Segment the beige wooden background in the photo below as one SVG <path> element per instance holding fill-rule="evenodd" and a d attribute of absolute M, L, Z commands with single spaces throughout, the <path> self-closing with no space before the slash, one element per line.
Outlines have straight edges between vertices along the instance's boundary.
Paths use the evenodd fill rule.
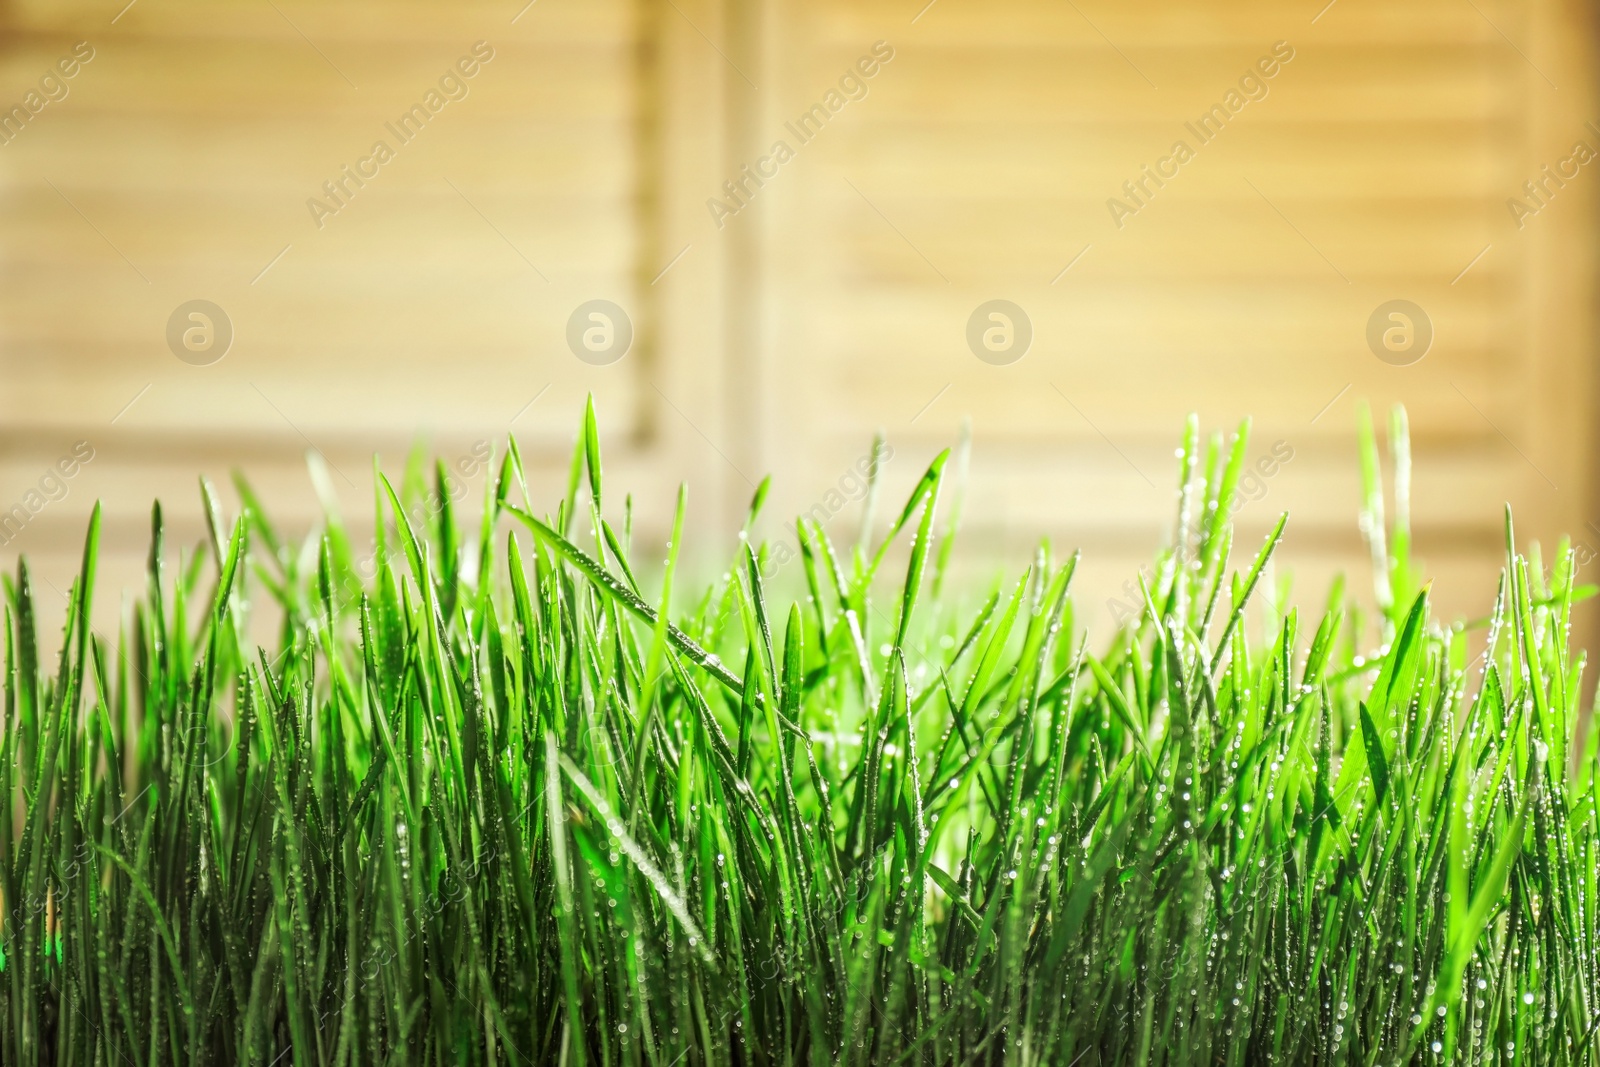
<path fill-rule="evenodd" d="M 1173 447 L 1189 410 L 1214 429 L 1254 416 L 1257 456 L 1281 442 L 1294 453 L 1239 516 L 1251 545 L 1284 507 L 1294 514 L 1284 555 L 1313 599 L 1337 569 L 1367 582 L 1356 527 L 1355 404 L 1407 404 L 1414 428 L 1417 545 L 1448 612 L 1480 614 L 1491 594 L 1505 500 L 1530 538 L 1572 531 L 1600 549 L 1592 501 L 1595 175 L 1587 165 L 1519 228 L 1506 203 L 1581 140 L 1599 149 L 1594 10 L 1557 0 L 1337 0 L 1333 3 L 894 0 L 510 0 L 504 3 L 12 0 L 0 4 L 0 106 L 11 107 L 79 40 L 96 56 L 0 153 L 0 508 L 20 500 L 73 441 L 90 440 L 96 456 L 0 553 L 7 567 L 21 551 L 63 592 L 92 499 L 107 503 L 108 586 L 135 582 L 154 494 L 189 538 L 199 537 L 194 476 L 244 469 L 293 528 L 315 514 L 303 453 L 320 452 L 350 513 L 369 515 L 371 455 L 393 473 L 420 434 L 448 459 L 512 430 L 538 460 L 552 500 L 584 394 L 595 393 L 607 432 L 610 485 L 633 489 L 643 536 L 658 536 L 678 478 L 690 478 L 701 543 L 724 550 L 760 474 L 775 473 L 774 516 L 814 507 L 883 429 L 896 452 L 885 473 L 892 498 L 972 419 L 969 574 L 1018 565 L 1037 536 L 1084 549 L 1091 616 L 1159 542 L 1172 507 Z M 305 205 L 480 40 L 495 57 L 320 230 Z M 574 307 L 598 297 L 628 308 L 637 340 L 621 363 L 592 367 L 568 352 L 563 332 Z M 163 338 L 172 309 L 195 297 L 222 305 L 237 333 L 226 359 L 200 368 L 176 360 Z M 1427 358 L 1407 368 L 1380 363 L 1363 339 L 1371 311 L 1397 297 L 1422 305 L 1436 330 Z M 964 338 L 973 308 L 994 297 L 1015 301 L 1033 322 L 1032 349 L 1010 367 L 980 363 Z M 1208 144 L 1186 130 L 1281 41 L 1294 55 Z M 1195 156 L 1120 228 L 1106 204 L 1182 138 Z M 804 144 L 789 128 L 874 49 L 893 52 Z M 707 204 L 782 139 L 793 155 L 721 226 Z M 854 506 L 837 515 L 841 534 L 860 521 Z"/>

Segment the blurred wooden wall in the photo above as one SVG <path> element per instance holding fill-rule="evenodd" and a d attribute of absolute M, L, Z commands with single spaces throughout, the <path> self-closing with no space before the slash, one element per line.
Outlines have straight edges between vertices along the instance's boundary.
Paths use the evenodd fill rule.
<path fill-rule="evenodd" d="M 0 100 L 17 100 L 81 40 L 95 56 L 0 152 L 0 271 L 0 366 L 4 366 L 3 491 L 8 506 L 75 440 L 91 441 L 95 459 L 3 551 L 28 553 L 57 579 L 69 572 L 91 500 L 104 498 L 109 557 L 135 564 L 148 537 L 150 499 L 159 494 L 184 538 L 199 538 L 197 474 L 226 485 L 231 469 L 244 469 L 291 529 L 308 527 L 316 511 L 304 455 L 315 451 L 357 524 L 371 515 L 371 457 L 380 452 L 392 477 L 418 438 L 452 462 L 514 430 L 534 460 L 558 464 L 587 392 L 594 391 L 620 441 L 641 439 L 654 410 L 652 317 L 638 275 L 652 245 L 658 179 L 645 169 L 647 97 L 637 9 L 625 0 L 539 5 L 383 3 L 17 3 L 6 5 Z M 596 297 L 634 307 L 638 325 L 629 358 L 606 368 L 578 362 L 563 342 L 569 313 Z M 194 367 L 174 357 L 165 337 L 169 314 L 196 297 L 218 303 L 232 321 L 236 340 L 220 363 Z M 395 125 L 432 91 L 445 101 L 417 132 Z M 359 187 L 347 176 L 382 140 L 394 153 Z M 339 206 L 336 215 L 311 211 L 310 201 Z M 343 205 L 325 190 L 329 181 L 342 185 Z"/>
<path fill-rule="evenodd" d="M 1583 141 L 1597 150 L 1594 20 L 1587 3 L 1442 0 L 1160 4 L 638 0 L 424 3 L 24 3 L 4 5 L 0 103 L 9 107 L 81 39 L 95 57 L 0 152 L 1 495 L 18 500 L 75 440 L 93 441 L 96 458 L 0 554 L 28 553 L 56 578 L 68 572 L 90 498 L 107 500 L 109 548 L 129 562 L 142 550 L 149 498 L 158 492 L 196 537 L 194 475 L 244 467 L 294 526 L 314 515 L 301 455 L 325 455 L 348 508 L 367 509 L 372 452 L 392 471 L 419 432 L 449 458 L 514 429 L 555 487 L 584 393 L 596 393 L 610 437 L 611 484 L 635 489 L 643 531 L 658 533 L 678 478 L 689 477 L 700 528 L 730 531 L 761 474 L 776 473 L 772 515 L 826 506 L 879 428 L 895 450 L 884 472 L 893 498 L 970 416 L 975 445 L 967 512 L 977 558 L 1018 561 L 1040 533 L 1087 552 L 1084 588 L 1091 606 L 1112 595 L 1161 537 L 1173 506 L 1174 447 L 1190 410 L 1212 429 L 1255 417 L 1254 458 L 1291 451 L 1238 513 L 1246 544 L 1291 509 L 1286 551 L 1309 597 L 1338 569 L 1367 581 L 1356 526 L 1355 404 L 1407 405 L 1414 433 L 1416 542 L 1448 610 L 1480 614 L 1492 593 L 1505 500 L 1530 538 L 1573 531 L 1600 550 L 1591 499 L 1596 165 L 1584 166 L 1519 226 L 1506 203 Z M 494 57 L 320 229 L 305 206 L 481 40 Z M 195 368 L 169 353 L 163 331 L 174 307 L 198 297 L 225 307 L 238 336 L 222 362 Z M 596 297 L 629 309 L 635 347 L 610 367 L 580 362 L 564 340 L 570 313 Z M 1427 357 L 1407 367 L 1380 362 L 1364 337 L 1373 309 L 1396 298 L 1422 306 L 1435 332 Z M 996 298 L 1022 307 L 1034 333 L 1027 355 L 1006 367 L 979 361 L 965 336 L 974 309 Z M 1182 140 L 1194 154 L 1158 187 L 1144 176 Z M 1216 104 L 1228 121 L 1207 143 L 1190 128 Z M 853 531 L 860 508 L 847 500 L 837 528 Z"/>

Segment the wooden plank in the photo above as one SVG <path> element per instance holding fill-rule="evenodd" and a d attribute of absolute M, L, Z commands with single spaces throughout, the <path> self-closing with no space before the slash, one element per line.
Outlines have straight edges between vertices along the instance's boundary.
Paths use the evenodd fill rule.
<path fill-rule="evenodd" d="M 891 35 L 931 47 L 1000 47 L 1027 42 L 1097 42 L 1109 52 L 1108 38 L 1124 49 L 1132 42 L 1175 50 L 1227 46 L 1250 50 L 1279 38 L 1334 44 L 1384 42 L 1398 37 L 1428 41 L 1485 43 L 1500 40 L 1489 20 L 1513 33 L 1525 19 L 1522 8 L 1508 3 L 1479 3 L 1487 18 L 1446 0 L 1419 0 L 1407 4 L 1340 3 L 1312 22 L 1322 3 L 1296 5 L 1292 10 L 1270 0 L 1244 0 L 1226 3 L 1166 2 L 1156 5 L 1116 5 L 1102 1 L 1071 6 L 1017 0 L 979 6 L 938 3 L 911 22 L 922 5 L 893 0 L 873 0 L 857 4 L 830 4 L 808 13 L 808 27 L 818 48 L 849 48 L 859 40 Z"/>
<path fill-rule="evenodd" d="M 319 41 L 422 43 L 439 40 L 441 35 L 475 31 L 474 37 L 505 36 L 536 38 L 541 36 L 597 43 L 612 41 L 630 26 L 630 0 L 587 0 L 583 3 L 543 3 L 531 7 L 513 24 L 522 4 L 474 0 L 446 5 L 420 0 L 393 2 L 363 0 L 334 6 L 302 0 L 278 3 L 282 16 L 267 6 L 239 1 L 180 0 L 159 4 L 139 3 L 129 6 L 125 0 L 69 0 L 60 4 L 44 0 L 22 0 L 7 6 L 7 21 L 14 30 L 71 37 L 97 31 L 102 36 L 203 38 L 236 38 L 306 44 L 295 27 Z"/>

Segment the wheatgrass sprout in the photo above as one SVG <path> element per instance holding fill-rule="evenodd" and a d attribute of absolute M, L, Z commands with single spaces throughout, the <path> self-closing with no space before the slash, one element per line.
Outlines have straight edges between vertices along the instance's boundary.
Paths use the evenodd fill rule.
<path fill-rule="evenodd" d="M 464 523 L 443 467 L 430 494 L 418 461 L 395 489 L 375 471 L 376 551 L 362 560 L 333 510 L 304 540 L 276 530 L 241 477 L 235 514 L 204 485 L 209 540 L 175 557 L 154 509 L 147 589 L 124 618 L 91 620 L 100 514 L 91 519 L 58 655 L 44 655 L 27 563 L 7 582 L 0 852 L 0 1061 L 12 1064 L 550 1064 L 604 1067 L 1025 1064 L 1600 1064 L 1600 880 L 1595 731 L 1585 728 L 1583 662 L 1566 645 L 1577 567 L 1565 544 L 1545 564 L 1519 552 L 1508 517 L 1505 571 L 1478 624 L 1438 621 L 1410 541 L 1405 417 L 1390 420 L 1387 449 L 1364 430 L 1364 495 L 1351 506 L 1373 551 L 1375 613 L 1337 588 L 1320 618 L 1278 602 L 1261 612 L 1285 520 L 1258 546 L 1237 542 L 1229 521 L 1248 431 L 1204 438 L 1192 420 L 1178 458 L 1179 508 L 1170 541 L 1141 582 L 1138 616 L 1092 648 L 1070 596 L 1076 558 L 1048 547 L 991 587 L 965 585 L 949 570 L 967 445 L 935 459 L 898 511 L 891 500 L 851 545 L 806 519 L 781 532 L 802 563 L 773 582 L 759 491 L 728 572 L 700 591 L 678 564 L 689 495 L 679 489 L 670 545 L 633 558 L 632 500 L 602 490 L 600 424 L 590 404 L 554 512 L 531 499 L 514 439 L 488 478 L 482 519 Z M 283 619 L 272 648 L 254 647 L 249 604 Z M 1385 450 L 1397 498 L 1385 508 Z"/>

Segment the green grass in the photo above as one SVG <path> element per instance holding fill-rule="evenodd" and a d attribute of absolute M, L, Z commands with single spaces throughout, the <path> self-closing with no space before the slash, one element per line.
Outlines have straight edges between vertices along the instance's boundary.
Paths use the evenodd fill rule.
<path fill-rule="evenodd" d="M 377 574 L 368 582 L 335 514 L 301 544 L 275 530 L 242 479 L 235 518 L 204 485 L 210 542 L 173 555 L 155 510 L 147 590 L 125 619 L 91 627 L 99 512 L 91 522 L 58 659 L 42 663 L 27 566 L 8 585 L 0 826 L 0 1058 L 6 1063 L 552 1064 L 605 1067 L 747 1064 L 1600 1064 L 1600 870 L 1594 733 L 1580 730 L 1581 661 L 1566 646 L 1575 564 L 1564 548 L 1549 569 L 1514 548 L 1477 624 L 1440 625 L 1411 558 L 1403 489 L 1386 520 L 1377 443 L 1365 433 L 1362 527 L 1374 549 L 1378 610 L 1365 616 L 1336 588 L 1324 613 L 1286 609 L 1268 565 L 1284 523 L 1262 545 L 1234 546 L 1226 515 L 1245 454 L 1244 433 L 1202 441 L 1191 421 L 1178 462 L 1179 513 L 1136 622 L 1091 651 L 1068 592 L 1076 560 L 1041 546 L 1023 573 L 963 599 L 947 579 L 960 463 L 936 459 L 878 543 L 833 544 L 815 524 L 796 525 L 800 558 L 780 575 L 799 598 L 781 601 L 750 534 L 718 583 L 698 596 L 674 583 L 686 498 L 681 491 L 665 568 L 629 560 L 630 511 L 603 485 L 592 407 L 574 455 L 569 491 L 553 512 L 530 499 L 514 443 L 488 481 L 483 522 L 460 525 L 448 491 L 426 506 L 420 477 L 379 483 Z M 248 640 L 250 606 L 284 622 L 271 649 Z M 1395 484 L 1410 479 L 1403 418 L 1388 433 Z"/>

